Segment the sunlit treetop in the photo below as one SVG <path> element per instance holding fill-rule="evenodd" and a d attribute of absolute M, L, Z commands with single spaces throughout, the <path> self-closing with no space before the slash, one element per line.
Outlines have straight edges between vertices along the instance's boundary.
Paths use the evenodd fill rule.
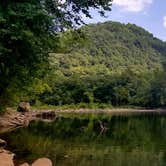
<path fill-rule="evenodd" d="M 90 9 L 92 9 L 92 8 L 97 10 L 101 16 L 105 17 L 105 11 L 111 11 L 112 0 L 43 0 L 42 2 L 44 7 L 48 13 L 52 15 L 54 19 L 53 19 L 55 27 L 55 30 L 61 30 L 65 28 L 74 27 L 75 27 L 78 25 L 84 24 L 83 20 L 82 19 L 83 16 L 90 18 L 92 18 L 91 14 L 90 13 Z"/>
<path fill-rule="evenodd" d="M 45 14 L 50 16 L 52 18 L 54 25 L 54 29 L 55 31 L 59 31 L 66 28 L 76 27 L 76 26 L 84 23 L 82 18 L 83 16 L 85 17 L 92 18 L 90 13 L 90 9 L 96 9 L 99 13 L 100 15 L 104 17 L 105 15 L 105 11 L 111 11 L 112 0 L 0 0 L 0 6 L 1 10 L 5 10 L 9 9 L 9 7 L 13 6 L 13 8 L 24 8 L 26 5 L 27 11 L 28 9 L 30 13 L 35 8 L 42 9 L 42 10 Z M 25 9 L 23 11 L 27 12 L 25 10 Z"/>

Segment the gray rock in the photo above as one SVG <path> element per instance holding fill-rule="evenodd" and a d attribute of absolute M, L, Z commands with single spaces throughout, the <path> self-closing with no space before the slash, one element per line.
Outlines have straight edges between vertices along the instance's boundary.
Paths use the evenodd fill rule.
<path fill-rule="evenodd" d="M 30 110 L 30 103 L 28 102 L 21 102 L 18 107 L 17 110 L 19 112 L 29 112 Z"/>

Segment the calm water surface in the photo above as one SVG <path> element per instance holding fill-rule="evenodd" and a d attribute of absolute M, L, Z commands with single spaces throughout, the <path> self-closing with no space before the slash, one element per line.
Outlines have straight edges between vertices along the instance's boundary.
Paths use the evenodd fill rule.
<path fill-rule="evenodd" d="M 86 115 L 62 115 L 54 123 L 32 122 L 28 128 L 23 128 L 7 134 L 2 137 L 9 142 L 8 148 L 12 150 L 16 155 L 16 160 L 20 162 L 28 161 L 30 163 L 40 157 L 49 157 L 53 162 L 54 166 L 166 166 L 166 116 L 159 114 L 124 115 L 111 115 L 101 114 L 99 115 L 90 114 Z"/>

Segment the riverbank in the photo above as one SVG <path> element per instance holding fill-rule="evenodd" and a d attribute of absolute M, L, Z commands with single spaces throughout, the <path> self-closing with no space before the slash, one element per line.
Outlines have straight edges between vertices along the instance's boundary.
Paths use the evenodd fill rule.
<path fill-rule="evenodd" d="M 166 113 L 166 109 L 136 109 L 124 108 L 104 109 L 88 109 L 82 108 L 84 109 L 65 109 L 63 110 L 59 109 L 53 110 L 55 109 L 34 109 L 28 112 L 23 113 L 17 112 L 17 111 L 13 109 L 9 109 L 6 113 L 1 116 L 0 117 L 0 133 L 9 132 L 16 129 L 20 127 L 24 127 L 28 126 L 30 122 L 36 120 L 40 120 L 49 122 L 55 120 L 58 116 L 58 114 L 64 113 L 81 114 L 85 114 L 89 113 L 96 114 L 104 113 L 107 114 L 111 114 L 115 115 L 118 114 L 122 115 L 129 114 L 154 113 L 160 114 L 161 112 L 162 114 Z"/>
<path fill-rule="evenodd" d="M 29 112 L 21 113 L 22 112 L 18 112 L 15 110 L 11 110 L 11 109 L 7 111 L 2 115 L 0 117 L 0 134 L 7 132 L 9 132 L 16 129 L 21 127 L 25 127 L 28 126 L 31 121 L 40 120 L 50 122 L 54 120 L 57 116 L 55 112 L 56 111 L 48 110 L 33 110 Z"/>

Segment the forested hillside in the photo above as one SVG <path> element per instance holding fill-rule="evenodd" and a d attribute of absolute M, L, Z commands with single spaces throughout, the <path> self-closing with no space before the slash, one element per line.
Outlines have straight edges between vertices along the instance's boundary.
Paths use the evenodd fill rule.
<path fill-rule="evenodd" d="M 58 55 L 54 55 L 55 59 L 52 61 L 59 63 L 58 66 L 62 69 L 64 68 L 77 69 L 76 67 L 85 71 L 88 70 L 90 73 L 94 68 L 95 72 L 97 69 L 102 70 L 107 69 L 111 72 L 116 72 L 120 73 L 126 69 L 129 68 L 137 72 L 145 72 L 151 70 L 161 69 L 166 56 L 166 43 L 163 42 L 153 37 L 154 36 L 143 29 L 131 24 L 126 25 L 114 22 L 106 22 L 106 23 L 90 25 L 83 27 L 82 29 L 86 35 L 88 41 L 86 43 L 76 44 L 71 47 L 68 51 L 71 54 Z M 91 68 L 92 70 L 88 69 Z"/>
<path fill-rule="evenodd" d="M 154 107 L 155 106 L 163 106 L 166 104 L 165 91 L 166 91 L 164 66 L 166 58 L 166 44 L 145 30 L 135 25 L 129 24 L 126 25 L 115 22 L 107 22 L 105 23 L 94 24 L 85 26 L 80 29 L 85 33 L 86 38 L 84 42 L 71 43 L 69 48 L 65 49 L 65 37 L 68 38 L 68 43 L 72 37 L 69 31 L 64 33 L 61 38 L 63 44 L 61 48 L 65 50 L 64 52 L 59 54 L 50 54 L 50 64 L 51 68 L 45 79 L 49 84 L 50 90 L 40 95 L 40 100 L 45 103 L 55 105 L 85 103 L 105 103 L 118 106 L 121 105 L 130 105 Z"/>

